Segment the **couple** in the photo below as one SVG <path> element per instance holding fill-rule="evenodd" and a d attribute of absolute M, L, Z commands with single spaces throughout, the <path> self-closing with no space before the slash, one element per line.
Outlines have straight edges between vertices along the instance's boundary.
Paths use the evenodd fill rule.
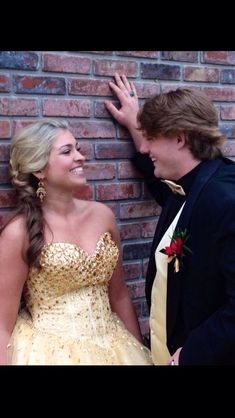
<path fill-rule="evenodd" d="M 150 312 L 151 344 L 152 360 L 148 349 L 142 345 L 138 325 L 122 275 L 122 265 L 118 232 L 113 216 L 109 209 L 99 203 L 73 199 L 73 193 L 85 181 L 83 171 L 84 158 L 77 148 L 75 139 L 62 122 L 44 120 L 24 129 L 13 139 L 11 151 L 11 167 L 13 184 L 18 188 L 20 201 L 18 214 L 3 230 L 0 241 L 1 327 L 0 348 L 1 364 L 152 364 L 230 364 L 234 364 L 235 338 L 235 168 L 233 161 L 223 158 L 221 149 L 224 139 L 219 130 L 216 110 L 204 94 L 184 89 L 158 95 L 147 101 L 139 113 L 135 86 L 123 76 L 115 75 L 115 83 L 110 82 L 110 88 L 114 91 L 121 103 L 119 111 L 110 101 L 104 104 L 117 121 L 129 129 L 138 151 L 133 160 L 142 171 L 153 195 L 162 207 L 162 213 L 155 233 L 146 280 L 146 294 Z M 22 289 L 28 308 L 17 316 Z"/>

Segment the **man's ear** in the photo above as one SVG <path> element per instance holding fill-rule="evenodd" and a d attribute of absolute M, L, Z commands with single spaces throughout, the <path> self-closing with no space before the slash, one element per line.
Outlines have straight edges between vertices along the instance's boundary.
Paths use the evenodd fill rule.
<path fill-rule="evenodd" d="M 177 134 L 177 139 L 178 149 L 180 149 L 184 147 L 186 143 L 185 134 L 182 132 L 181 132 Z"/>

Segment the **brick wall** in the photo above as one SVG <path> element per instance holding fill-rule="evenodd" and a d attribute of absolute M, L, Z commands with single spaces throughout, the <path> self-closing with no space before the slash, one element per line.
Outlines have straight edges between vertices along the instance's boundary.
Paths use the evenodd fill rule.
<path fill-rule="evenodd" d="M 185 86 L 201 89 L 212 98 L 218 111 L 222 130 L 228 138 L 224 150 L 226 155 L 235 160 L 235 51 L 71 51 L 51 51 L 47 52 L 23 51 L 0 51 L 0 224 L 15 204 L 14 192 L 10 186 L 8 174 L 8 164 L 10 139 L 17 128 L 33 120 L 43 117 L 62 117 L 68 120 L 72 133 L 80 140 L 82 151 L 87 157 L 86 175 L 89 181 L 89 189 L 84 191 L 84 197 L 102 201 L 110 206 L 115 214 L 120 228 L 123 250 L 125 278 L 130 289 L 143 333 L 148 331 L 148 317 L 144 293 L 144 281 L 151 244 L 160 209 L 151 198 L 143 183 L 140 173 L 134 168 L 129 160 L 134 150 L 131 139 L 127 131 L 116 124 L 106 110 L 103 103 L 104 99 L 113 97 L 107 83 L 116 71 L 120 73 L 124 72 L 135 84 L 141 101 L 158 92 Z"/>

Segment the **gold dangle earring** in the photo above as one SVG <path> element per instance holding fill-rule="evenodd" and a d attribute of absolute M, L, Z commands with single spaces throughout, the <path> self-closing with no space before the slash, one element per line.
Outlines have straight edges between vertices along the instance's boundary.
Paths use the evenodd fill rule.
<path fill-rule="evenodd" d="M 40 179 L 38 185 L 38 187 L 36 191 L 36 196 L 40 199 L 41 203 L 42 203 L 46 195 L 46 192 L 44 184 L 42 180 L 43 179 Z"/>

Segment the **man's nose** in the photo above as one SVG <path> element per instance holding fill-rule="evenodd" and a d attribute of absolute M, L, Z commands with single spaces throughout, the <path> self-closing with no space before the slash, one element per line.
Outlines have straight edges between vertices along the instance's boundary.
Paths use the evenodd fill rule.
<path fill-rule="evenodd" d="M 148 141 L 145 139 L 144 138 L 141 144 L 139 150 L 141 151 L 139 152 L 145 154 L 149 152 L 149 150 Z"/>

